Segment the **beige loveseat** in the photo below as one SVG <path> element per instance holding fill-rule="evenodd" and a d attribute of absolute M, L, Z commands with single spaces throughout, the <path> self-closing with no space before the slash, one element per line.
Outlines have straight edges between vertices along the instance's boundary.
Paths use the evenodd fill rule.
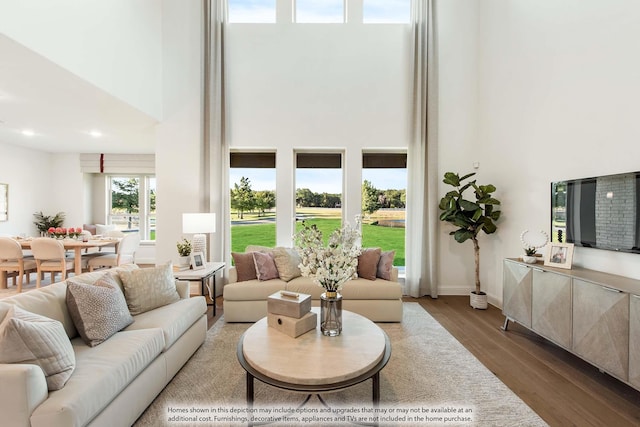
<path fill-rule="evenodd" d="M 26 363 L 0 364 L 0 424 L 10 426 L 118 426 L 131 425 L 140 415 L 204 341 L 207 327 L 206 314 L 206 303 L 203 297 L 189 298 L 189 282 L 175 282 L 176 301 L 133 316 L 133 323 L 91 348 L 79 335 L 65 300 L 68 282 L 74 280 L 78 283 L 92 284 L 106 272 L 98 271 L 69 278 L 69 280 L 0 300 L 0 319 L 7 317 L 8 312 L 18 311 L 13 306 L 61 322 L 75 356 L 75 367 L 63 387 L 52 392 L 41 366 Z M 134 271 L 135 265 L 111 269 L 121 276 L 123 270 Z"/>
<path fill-rule="evenodd" d="M 229 270 L 228 282 L 223 289 L 224 318 L 226 322 L 255 322 L 267 315 L 267 297 L 276 292 L 283 290 L 312 295 L 312 306 L 319 306 L 320 296 L 324 289 L 313 282 L 312 278 L 300 276 L 299 272 L 282 275 L 282 263 L 278 263 L 281 277 L 267 280 L 254 279 L 238 281 L 237 269 L 233 267 Z M 393 266 L 390 270 L 389 280 L 378 278 L 371 280 L 359 277 L 348 281 L 344 284 L 341 293 L 343 297 L 343 309 L 357 313 L 377 322 L 401 322 L 403 313 L 402 298 L 402 289 L 398 279 L 398 269 Z M 289 259 L 289 268 L 293 265 L 297 265 L 295 259 Z M 247 252 L 261 247 L 247 247 Z M 292 250 L 287 249 L 290 255 Z"/>

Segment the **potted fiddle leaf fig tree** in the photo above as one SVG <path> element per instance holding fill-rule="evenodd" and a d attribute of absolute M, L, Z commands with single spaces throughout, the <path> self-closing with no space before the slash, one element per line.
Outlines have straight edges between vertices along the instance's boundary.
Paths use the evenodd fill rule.
<path fill-rule="evenodd" d="M 443 182 L 455 188 L 440 199 L 439 207 L 442 211 L 439 220 L 448 222 L 454 225 L 457 229 L 449 233 L 457 242 L 462 243 L 468 240 L 472 241 L 474 247 L 475 267 L 475 290 L 470 293 L 470 305 L 477 309 L 487 309 L 487 294 L 481 290 L 479 268 L 480 262 L 478 236 L 481 231 L 487 234 L 494 234 L 497 228 L 495 222 L 500 218 L 501 212 L 496 207 L 500 205 L 500 201 L 491 196 L 497 189 L 492 185 L 477 185 L 475 180 L 464 182 L 476 174 L 472 173 L 460 177 L 458 173 L 446 172 L 444 176 Z M 475 200 L 465 199 L 464 191 L 473 189 Z"/>

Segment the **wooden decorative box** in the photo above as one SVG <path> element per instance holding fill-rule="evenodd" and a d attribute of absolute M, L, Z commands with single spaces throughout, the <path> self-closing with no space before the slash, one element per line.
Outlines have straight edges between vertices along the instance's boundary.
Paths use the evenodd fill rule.
<path fill-rule="evenodd" d="M 317 313 L 309 312 L 299 319 L 272 313 L 268 313 L 267 318 L 267 325 L 293 338 L 295 338 L 303 334 L 316 328 L 317 324 Z"/>
<path fill-rule="evenodd" d="M 298 319 L 310 312 L 311 308 L 311 295 L 307 294 L 279 291 L 269 296 L 267 300 L 267 309 L 268 313 L 273 314 L 282 315 Z"/>

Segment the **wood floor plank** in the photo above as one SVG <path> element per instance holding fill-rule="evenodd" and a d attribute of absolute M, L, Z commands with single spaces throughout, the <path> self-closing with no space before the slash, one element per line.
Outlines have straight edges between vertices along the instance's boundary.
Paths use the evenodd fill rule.
<path fill-rule="evenodd" d="M 511 322 L 507 332 L 500 328 L 504 322 L 504 317 L 498 308 L 490 306 L 488 310 L 475 310 L 470 307 L 466 296 L 443 296 L 437 299 L 425 298 L 408 298 L 404 300 L 419 302 L 424 308 L 489 369 L 547 422 L 552 426 L 640 426 L 640 393 L 618 380 L 600 372 L 591 365 L 520 325 Z"/>

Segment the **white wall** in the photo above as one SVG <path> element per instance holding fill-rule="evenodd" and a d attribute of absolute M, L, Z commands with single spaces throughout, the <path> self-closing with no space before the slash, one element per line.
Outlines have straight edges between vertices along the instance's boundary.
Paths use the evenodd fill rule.
<path fill-rule="evenodd" d="M 33 223 L 34 219 L 33 214 L 41 211 L 46 215 L 53 215 L 59 211 L 54 211 L 52 206 L 54 190 L 50 177 L 53 166 L 52 155 L 41 151 L 28 149 L 0 142 L 0 157 L 1 161 L 0 174 L 0 182 L 9 184 L 9 216 L 8 221 L 0 222 L 0 235 L 9 235 L 13 236 L 23 234 L 28 236 L 37 235 L 38 230 Z"/>
<path fill-rule="evenodd" d="M 182 212 L 200 212 L 202 196 L 201 174 L 202 120 L 202 6 L 200 0 L 163 0 L 163 98 L 164 120 L 157 128 L 156 163 L 156 171 L 158 202 L 157 209 L 157 223 L 156 262 L 161 263 L 171 260 L 177 261 L 178 254 L 175 246 L 182 236 Z"/>
<path fill-rule="evenodd" d="M 82 1 L 72 0 L 22 0 L 2 2 L 0 6 L 0 32 L 56 63 L 66 69 L 157 119 L 162 118 L 161 101 L 161 23 L 162 15 L 161 2 L 154 0 L 86 0 Z"/>
<path fill-rule="evenodd" d="M 411 31 L 409 25 L 366 25 L 354 22 L 347 24 L 296 24 L 279 22 L 275 24 L 232 24 L 228 27 L 226 48 L 228 116 L 227 136 L 232 149 L 271 149 L 276 151 L 277 183 L 277 244 L 290 245 L 294 230 L 295 170 L 295 150 L 327 150 L 344 153 L 343 218 L 351 222 L 361 212 L 362 148 L 405 149 L 409 140 L 411 64 Z M 362 6 L 354 1 L 352 10 Z"/>
<path fill-rule="evenodd" d="M 480 0 L 479 5 L 477 47 L 473 47 L 472 21 L 463 10 L 468 2 L 438 1 L 440 15 L 467 39 L 461 46 L 441 37 L 440 55 L 441 65 L 441 104 L 453 102 L 446 94 L 460 85 L 471 87 L 477 81 L 477 135 L 454 131 L 454 121 L 464 127 L 468 122 L 464 102 L 459 103 L 460 111 L 441 106 L 442 123 L 448 124 L 446 134 L 441 127 L 440 168 L 472 170 L 472 161 L 480 161 L 479 181 L 496 185 L 504 213 L 497 235 L 481 239 L 482 281 L 492 300 L 502 302 L 502 258 L 522 255 L 519 235 L 524 229 L 550 231 L 550 181 L 638 170 L 640 129 L 638 100 L 640 93 L 637 77 L 640 73 L 640 57 L 634 54 L 636 42 L 640 37 L 640 3 L 633 0 L 618 0 L 603 2 L 595 0 L 558 0 L 525 1 Z M 576 247 L 573 263 L 586 267 L 640 279 L 639 256 Z M 470 287 L 474 277 L 471 266 L 462 275 L 459 265 L 472 265 L 470 248 L 445 250 L 449 244 L 443 241 L 445 249 L 441 254 L 442 288 Z M 467 71 L 458 70 L 455 77 L 444 77 L 454 68 L 460 55 L 474 55 L 478 54 L 477 73 L 472 64 Z M 462 262 L 454 254 L 464 255 Z"/>

